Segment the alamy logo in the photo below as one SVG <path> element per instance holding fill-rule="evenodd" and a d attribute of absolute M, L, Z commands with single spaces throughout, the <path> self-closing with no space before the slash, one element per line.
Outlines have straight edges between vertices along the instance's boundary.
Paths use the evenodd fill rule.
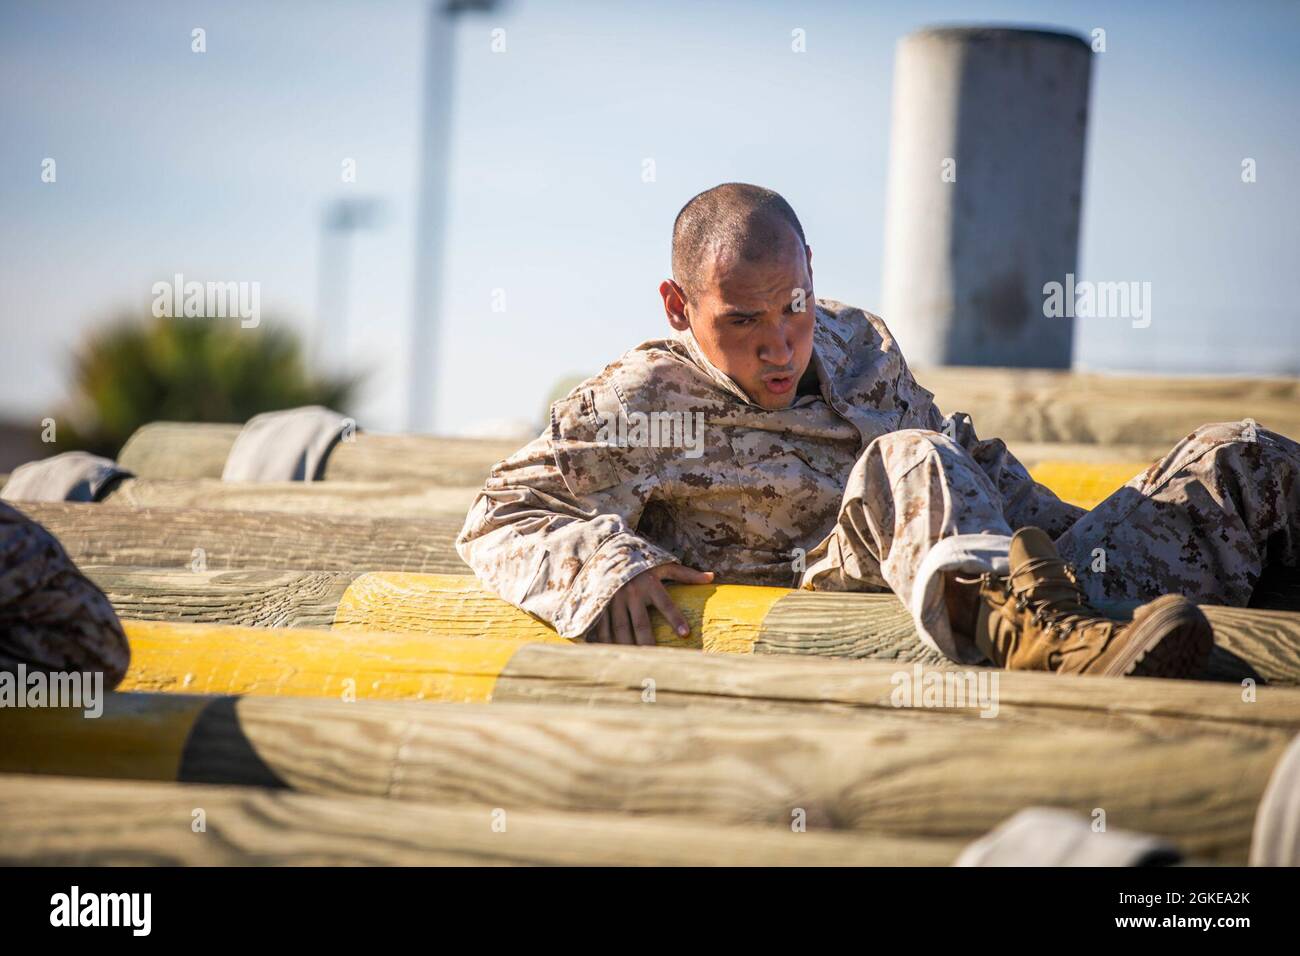
<path fill-rule="evenodd" d="M 135 936 L 148 936 L 151 930 L 151 893 L 81 893 L 78 886 L 73 885 L 69 893 L 56 893 L 51 898 L 50 925 L 57 927 L 131 927 Z"/>
<path fill-rule="evenodd" d="M 1151 323 L 1151 282 L 1093 282 L 1086 280 L 1076 282 L 1074 273 L 1067 273 L 1065 284 L 1051 280 L 1043 285 L 1044 304 L 1043 315 L 1049 318 L 1069 317 L 1088 318 L 1130 318 L 1134 328 L 1147 328 Z"/>
<path fill-rule="evenodd" d="M 103 711 L 104 677 L 103 672 L 48 672 L 36 670 L 29 673 L 25 663 L 17 663 L 15 672 L 0 670 L 0 708 L 78 708 L 84 710 L 84 717 L 92 719 L 100 717 Z"/>
<path fill-rule="evenodd" d="M 151 290 L 153 295 L 152 314 L 157 318 L 239 318 L 242 328 L 256 328 L 260 323 L 260 282 L 211 282 L 185 281 L 183 274 L 175 274 L 171 283 L 163 281 L 155 282 Z"/>
<path fill-rule="evenodd" d="M 933 670 L 925 672 L 918 661 L 911 672 L 899 671 L 891 675 L 891 704 L 897 708 L 979 708 L 981 718 L 994 718 L 998 715 L 999 673 L 989 670 L 975 671 Z"/>
<path fill-rule="evenodd" d="M 623 447 L 683 448 L 687 458 L 700 458 L 703 453 L 704 418 L 703 412 L 656 412 L 648 414 L 643 412 L 630 412 L 625 416 L 615 413 L 601 413 L 602 423 L 597 434 L 597 442 Z"/>

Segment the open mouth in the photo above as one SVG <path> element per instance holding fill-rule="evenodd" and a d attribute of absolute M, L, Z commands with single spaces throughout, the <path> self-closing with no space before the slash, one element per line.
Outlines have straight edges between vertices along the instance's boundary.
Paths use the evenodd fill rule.
<path fill-rule="evenodd" d="M 795 379 L 792 373 L 788 375 L 779 375 L 763 378 L 764 384 L 768 391 L 777 394 L 782 394 L 789 391 L 795 385 Z"/>

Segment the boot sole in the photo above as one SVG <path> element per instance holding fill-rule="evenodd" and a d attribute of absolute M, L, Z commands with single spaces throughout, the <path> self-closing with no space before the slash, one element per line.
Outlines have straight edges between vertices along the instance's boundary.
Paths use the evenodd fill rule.
<path fill-rule="evenodd" d="M 1199 677 L 1203 672 L 1213 647 L 1213 630 L 1207 618 L 1195 604 L 1180 595 L 1164 595 L 1149 604 L 1142 620 L 1132 625 L 1123 651 L 1106 669 L 1107 676 L 1135 676 L 1182 679 Z"/>

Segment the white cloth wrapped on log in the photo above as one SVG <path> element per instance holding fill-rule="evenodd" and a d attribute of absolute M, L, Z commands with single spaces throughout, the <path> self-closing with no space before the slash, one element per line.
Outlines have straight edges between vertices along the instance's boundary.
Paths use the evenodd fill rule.
<path fill-rule="evenodd" d="M 120 467 L 112 460 L 81 451 L 73 451 L 59 454 L 49 458 L 23 464 L 14 470 L 0 495 L 2 499 L 9 501 L 80 502 L 94 502 L 114 479 L 133 476 L 131 472 Z"/>
<path fill-rule="evenodd" d="M 988 867 L 1013 866 L 1107 866 L 1118 867 L 1164 865 L 1180 862 L 1182 856 L 1175 847 L 1160 837 L 1121 830 L 1094 830 L 1090 821 L 1079 815 L 1054 808 L 1031 807 L 1022 810 L 967 847 L 953 865 Z"/>
<path fill-rule="evenodd" d="M 322 477 L 326 460 L 334 446 L 354 424 L 351 419 L 320 405 L 265 413 L 252 417 L 243 427 L 230 450 L 222 475 L 223 481 L 242 482 L 314 481 Z"/>

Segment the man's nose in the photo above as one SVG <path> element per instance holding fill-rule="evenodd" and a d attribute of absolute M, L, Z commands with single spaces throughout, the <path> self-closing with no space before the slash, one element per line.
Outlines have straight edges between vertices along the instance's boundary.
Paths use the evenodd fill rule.
<path fill-rule="evenodd" d="M 781 322 L 769 327 L 760 344 L 759 357 L 764 363 L 779 366 L 787 365 L 793 360 L 794 352 L 785 321 Z"/>

